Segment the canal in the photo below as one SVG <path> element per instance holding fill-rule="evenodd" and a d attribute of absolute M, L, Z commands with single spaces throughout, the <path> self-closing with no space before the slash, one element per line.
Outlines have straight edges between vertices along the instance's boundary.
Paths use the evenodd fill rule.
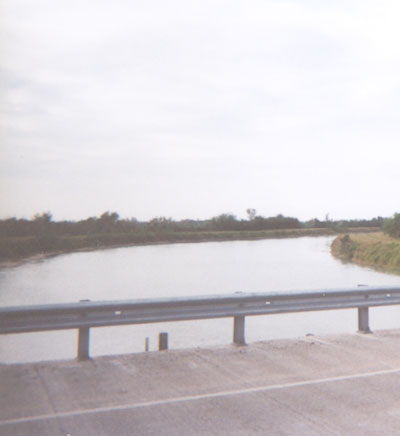
<path fill-rule="evenodd" d="M 198 243 L 166 244 L 130 247 L 66 254 L 55 257 L 0 269 L 0 306 L 6 306 L 80 301 L 84 299 L 97 300 L 110 300 L 251 292 L 273 292 L 297 290 L 328 289 L 361 285 L 400 285 L 400 277 L 341 262 L 330 255 L 331 237 L 304 237 L 300 238 Z M 165 330 L 170 335 L 170 348 L 206 347 L 232 343 L 232 319 L 184 322 L 136 326 L 91 329 L 91 356 L 144 351 L 145 339 L 149 338 L 151 351 L 156 349 L 158 333 Z M 246 318 L 246 338 L 248 342 L 278 338 L 291 338 L 312 334 L 351 333 L 357 329 L 356 309 L 338 311 L 252 317 Z M 0 362 L 7 363 L 73 358 L 76 354 L 76 330 L 0 336 Z M 400 328 L 400 307 L 371 309 L 371 329 Z"/>

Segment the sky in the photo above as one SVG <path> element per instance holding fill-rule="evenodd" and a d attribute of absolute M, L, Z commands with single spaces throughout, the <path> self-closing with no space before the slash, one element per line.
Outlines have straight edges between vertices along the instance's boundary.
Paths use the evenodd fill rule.
<path fill-rule="evenodd" d="M 266 217 L 281 214 L 305 220 L 314 218 L 349 219 L 389 216 L 400 211 L 399 199 L 400 91 L 400 5 L 397 1 L 235 0 L 113 0 L 0 0 L 0 218 L 27 218 L 49 210 L 55 220 L 77 220 L 116 210 L 122 218 L 150 219 L 156 217 L 206 219 L 227 212 L 244 219 L 247 207 Z"/>

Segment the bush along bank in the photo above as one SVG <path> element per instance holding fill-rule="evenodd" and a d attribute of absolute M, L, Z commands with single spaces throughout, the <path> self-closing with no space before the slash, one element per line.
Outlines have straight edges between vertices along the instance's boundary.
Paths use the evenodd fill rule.
<path fill-rule="evenodd" d="M 381 232 L 364 234 L 342 234 L 335 238 L 331 246 L 331 252 L 334 256 L 343 260 L 365 266 L 373 267 L 382 271 L 393 273 L 400 274 L 400 240 L 391 237 Z"/>
<path fill-rule="evenodd" d="M 382 217 L 366 220 L 332 221 L 327 219 L 323 223 L 317 219 L 301 222 L 296 218 L 279 215 L 267 218 L 257 215 L 255 209 L 248 209 L 248 219 L 238 219 L 232 214 L 222 214 L 207 220 L 196 220 L 188 219 L 177 221 L 164 217 L 157 217 L 149 221 L 139 221 L 134 218 L 120 219 L 119 213 L 106 211 L 99 217 L 91 217 L 78 221 L 54 221 L 50 212 L 35 215 L 31 220 L 12 218 L 0 220 L 0 266 L 32 258 L 40 258 L 68 252 L 99 249 L 118 246 L 186 242 L 245 240 L 307 236 L 332 235 L 346 231 L 356 232 L 361 227 L 363 231 L 379 229 L 383 221 Z"/>
<path fill-rule="evenodd" d="M 32 258 L 52 256 L 57 254 L 81 251 L 139 245 L 159 244 L 193 242 L 210 242 L 244 240 L 253 240 L 279 238 L 292 238 L 297 237 L 331 235 L 335 233 L 330 229 L 285 229 L 283 230 L 253 231 L 230 231 L 208 232 L 169 232 L 161 233 L 149 232 L 140 234 L 118 233 L 100 234 L 73 236 L 56 236 L 52 235 L 0 238 L 0 267 L 3 262 L 6 266 L 9 262 Z"/>

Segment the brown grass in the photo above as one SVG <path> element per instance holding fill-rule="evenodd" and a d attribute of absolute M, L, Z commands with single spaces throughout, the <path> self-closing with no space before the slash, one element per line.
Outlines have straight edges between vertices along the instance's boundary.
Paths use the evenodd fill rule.
<path fill-rule="evenodd" d="M 332 242 L 331 251 L 333 255 L 345 261 L 350 261 L 360 265 L 372 267 L 381 271 L 392 273 L 400 274 L 400 239 L 393 238 L 381 232 L 375 232 L 371 233 L 352 233 L 345 235 L 340 235 Z"/>

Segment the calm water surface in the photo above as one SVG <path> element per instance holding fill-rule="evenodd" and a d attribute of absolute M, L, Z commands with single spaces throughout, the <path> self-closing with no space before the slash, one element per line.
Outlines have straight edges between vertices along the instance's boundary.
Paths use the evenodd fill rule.
<path fill-rule="evenodd" d="M 78 301 L 82 299 L 110 300 L 231 293 L 236 292 L 268 292 L 357 286 L 358 284 L 379 285 L 400 285 L 400 277 L 340 262 L 330 255 L 331 237 L 306 237 L 292 239 L 177 244 L 132 247 L 68 254 L 37 262 L 28 263 L 17 267 L 0 269 L 0 306 Z M 170 323 L 137 326 L 91 329 L 91 356 L 143 351 L 146 336 L 150 338 L 151 349 L 156 349 L 158 332 L 169 331 L 171 348 L 206 346 L 230 343 L 232 338 L 232 319 Z M 266 339 L 303 336 L 308 333 L 323 334 L 355 331 L 357 327 L 356 310 L 352 310 L 252 317 L 246 318 L 246 338 L 248 342 Z M 0 336 L 0 362 L 17 362 L 69 358 L 74 357 L 76 349 L 76 330 Z M 399 327 L 400 307 L 371 309 L 371 329 Z"/>

